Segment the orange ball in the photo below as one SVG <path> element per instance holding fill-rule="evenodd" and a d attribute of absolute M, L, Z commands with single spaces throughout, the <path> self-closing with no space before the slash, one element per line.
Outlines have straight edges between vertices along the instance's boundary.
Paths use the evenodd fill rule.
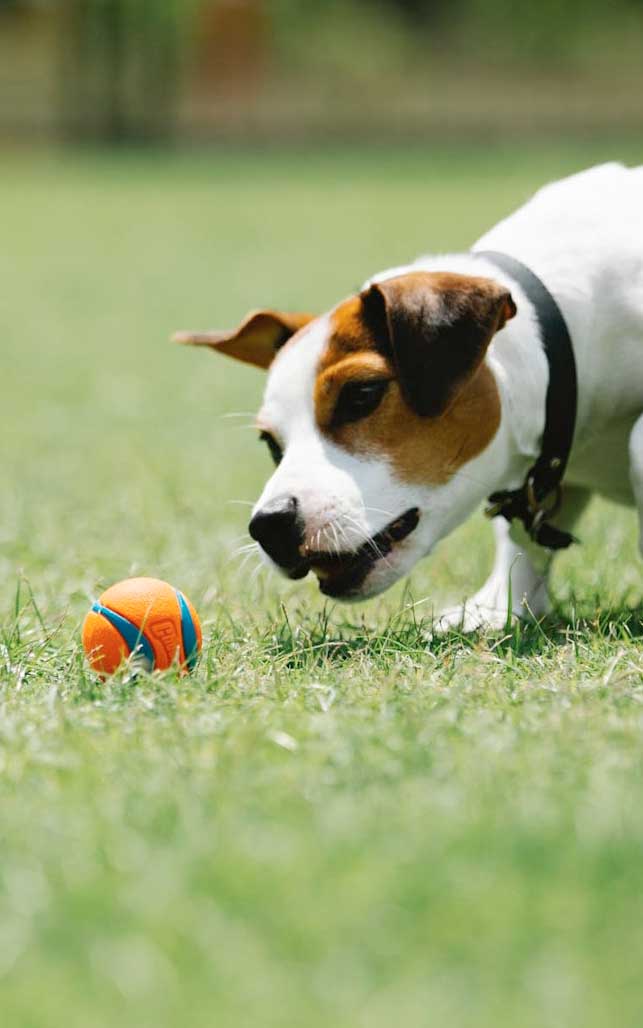
<path fill-rule="evenodd" d="M 85 652 L 93 669 L 103 676 L 114 673 L 122 663 L 134 654 L 135 660 L 148 670 L 168 668 L 177 663 L 183 672 L 192 671 L 196 664 L 202 645 L 202 635 L 198 615 L 190 602 L 181 592 L 162 580 L 144 577 L 125 579 L 108 588 L 93 605 L 83 624 L 82 641 Z"/>

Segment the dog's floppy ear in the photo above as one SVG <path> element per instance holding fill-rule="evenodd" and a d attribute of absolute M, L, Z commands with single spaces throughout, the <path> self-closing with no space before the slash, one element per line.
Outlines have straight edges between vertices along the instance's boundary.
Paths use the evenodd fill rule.
<path fill-rule="evenodd" d="M 517 312 L 509 290 L 491 279 L 449 273 L 411 272 L 400 276 L 372 284 L 361 294 L 366 320 L 393 363 L 404 399 L 415 412 L 423 416 L 434 417 L 443 414 L 451 405 L 464 385 L 474 374 L 480 365 L 493 335 Z"/>
<path fill-rule="evenodd" d="M 280 347 L 296 332 L 314 319 L 313 315 L 301 313 L 285 313 L 268 309 L 261 309 L 249 313 L 236 330 L 230 331 L 178 332 L 173 337 L 173 341 L 182 344 L 208 347 L 244 362 L 266 369 L 271 363 Z"/>

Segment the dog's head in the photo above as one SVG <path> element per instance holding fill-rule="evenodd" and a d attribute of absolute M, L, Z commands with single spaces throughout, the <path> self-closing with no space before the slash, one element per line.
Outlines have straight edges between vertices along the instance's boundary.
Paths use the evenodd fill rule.
<path fill-rule="evenodd" d="M 249 531 L 273 564 L 291 579 L 314 571 L 324 594 L 341 599 L 364 599 L 388 587 L 431 550 L 435 543 L 470 513 L 490 490 L 485 465 L 500 423 L 501 407 L 496 381 L 484 358 L 490 341 L 517 310 L 507 289 L 490 279 L 440 272 L 413 271 L 373 283 L 322 317 L 255 311 L 233 333 L 180 333 L 177 340 L 208 347 L 268 370 L 268 381 L 257 424 L 276 466 L 253 510 Z"/>

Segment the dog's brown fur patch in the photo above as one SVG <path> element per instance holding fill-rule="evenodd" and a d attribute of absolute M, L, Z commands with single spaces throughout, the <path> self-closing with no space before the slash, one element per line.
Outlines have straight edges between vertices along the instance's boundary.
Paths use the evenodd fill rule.
<path fill-rule="evenodd" d="M 485 449 L 497 432 L 501 416 L 500 398 L 493 375 L 484 361 L 464 385 L 447 411 L 437 418 L 417 415 L 404 400 L 391 362 L 382 352 L 374 333 L 366 323 L 361 296 L 356 296 L 340 304 L 331 315 L 331 334 L 320 360 L 314 396 L 316 420 L 321 431 L 342 447 L 357 454 L 386 458 L 401 481 L 443 485 L 465 464 Z M 333 412 L 342 386 L 349 380 L 363 381 L 370 378 L 389 379 L 390 384 L 380 404 L 369 417 L 334 428 L 332 424 Z"/>

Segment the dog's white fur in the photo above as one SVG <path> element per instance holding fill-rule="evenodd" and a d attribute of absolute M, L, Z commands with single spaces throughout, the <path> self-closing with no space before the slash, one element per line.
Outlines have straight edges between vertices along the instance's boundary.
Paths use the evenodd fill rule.
<path fill-rule="evenodd" d="M 379 281 L 411 271 L 449 271 L 492 278 L 509 287 L 519 312 L 494 339 L 485 358 L 498 386 L 502 413 L 500 427 L 489 445 L 442 486 L 403 483 L 380 455 L 368 459 L 348 453 L 325 438 L 316 426 L 313 408 L 313 389 L 318 361 L 329 336 L 329 316 L 311 322 L 294 346 L 283 348 L 270 369 L 260 420 L 269 423 L 284 445 L 285 457 L 267 484 L 254 510 L 280 495 L 297 496 L 306 529 L 306 541 L 313 549 L 340 550 L 355 548 L 408 508 L 417 506 L 422 513 L 418 527 L 368 574 L 357 600 L 377 593 L 407 572 L 494 490 L 518 487 L 539 450 L 543 428 L 548 369 L 533 308 L 517 283 L 483 258 L 473 253 L 424 257 L 410 265 L 389 269 L 370 281 Z M 609 163 L 544 187 L 525 205 L 481 238 L 472 250 L 499 250 L 518 258 L 537 274 L 557 301 L 568 324 L 576 356 L 579 390 L 575 442 L 565 481 L 564 503 L 557 524 L 570 528 L 592 492 L 638 506 L 643 548 L 643 168 L 629 169 Z M 460 625 L 467 629 L 506 620 L 511 576 L 514 614 L 542 615 L 548 607 L 544 553 L 500 519 L 495 520 L 497 555 L 491 578 L 470 601 L 442 615 L 441 626 Z"/>

